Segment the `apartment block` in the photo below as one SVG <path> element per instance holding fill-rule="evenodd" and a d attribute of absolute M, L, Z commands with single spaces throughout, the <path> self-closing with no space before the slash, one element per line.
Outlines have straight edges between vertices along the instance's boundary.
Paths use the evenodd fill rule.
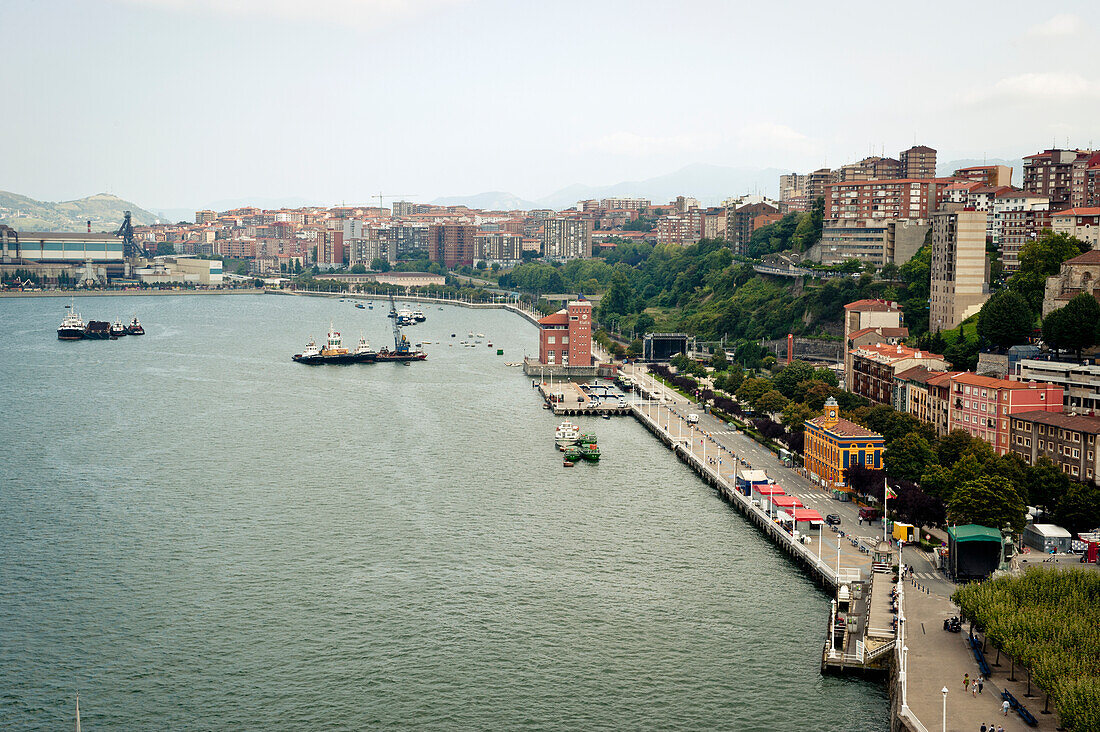
<path fill-rule="evenodd" d="M 1052 383 L 1063 388 L 1063 411 L 1078 414 L 1100 414 L 1100 365 L 1032 359 L 1023 359 L 1016 364 L 1013 378 L 1019 381 L 1036 381 Z"/>
<path fill-rule="evenodd" d="M 901 152 L 899 156 L 901 167 L 900 177 L 912 179 L 927 179 L 936 177 L 937 151 L 927 146 L 918 145 Z"/>
<path fill-rule="evenodd" d="M 726 233 L 727 219 L 726 210 L 720 207 L 713 207 L 705 209 L 702 213 L 702 238 L 711 240 L 726 239 Z"/>
<path fill-rule="evenodd" d="M 818 261 L 824 264 L 839 264 L 853 258 L 872 263 L 879 268 L 890 262 L 900 265 L 908 261 L 923 244 L 929 225 L 924 219 L 889 220 L 872 220 L 841 221 L 825 220 L 820 243 L 815 249 Z"/>
<path fill-rule="evenodd" d="M 1091 207 L 1075 207 L 1051 214 L 1051 227 L 1055 233 L 1064 233 L 1086 242 L 1095 250 L 1100 249 L 1100 205 Z"/>
<path fill-rule="evenodd" d="M 605 198 L 600 201 L 599 207 L 604 210 L 629 210 L 637 212 L 641 212 L 651 207 L 651 200 L 642 198 Z"/>
<path fill-rule="evenodd" d="M 477 236 L 478 230 L 476 226 L 469 224 L 446 223 L 430 225 L 428 234 L 429 246 L 429 255 L 432 261 L 441 262 L 449 269 L 461 266 L 472 266 L 476 260 L 481 258 L 478 247 Z"/>
<path fill-rule="evenodd" d="M 850 351 L 858 345 L 852 340 L 856 333 L 865 334 L 868 330 L 884 333 L 888 330 L 895 331 L 902 327 L 902 311 L 896 302 L 879 299 L 864 299 L 849 303 L 844 306 L 845 380 L 846 388 L 850 389 L 846 376 L 851 373 L 851 364 Z"/>
<path fill-rule="evenodd" d="M 554 259 L 563 260 L 592 257 L 592 249 L 591 220 L 555 217 L 543 221 L 542 244 L 543 256 Z"/>
<path fill-rule="evenodd" d="M 780 189 L 780 201 L 787 201 L 793 198 L 807 197 L 810 179 L 810 175 L 804 175 L 792 173 L 780 175 L 779 191 Z"/>
<path fill-rule="evenodd" d="M 946 194 L 945 189 L 952 181 L 948 179 L 890 179 L 886 180 L 842 182 L 825 185 L 825 219 L 837 220 L 902 219 L 908 218 L 923 219 L 938 208 Z"/>
<path fill-rule="evenodd" d="M 1045 411 L 1015 413 L 1011 419 L 1011 451 L 1021 457 L 1029 465 L 1035 465 L 1041 457 L 1045 456 L 1051 459 L 1058 468 L 1075 480 L 1096 484 L 1100 471 L 1100 417 L 1064 414 Z"/>
<path fill-rule="evenodd" d="M 213 223 L 217 218 L 217 213 L 211 210 L 200 210 L 195 212 L 195 224 L 202 224 Z"/>
<path fill-rule="evenodd" d="M 514 262 L 522 259 L 522 236 L 515 234 L 502 231 L 498 232 L 484 232 L 477 235 L 483 259 L 496 262 Z"/>
<path fill-rule="evenodd" d="M 850 349 L 851 370 L 846 376 L 846 385 L 851 392 L 862 396 L 875 403 L 892 405 L 894 401 L 894 383 L 896 374 L 920 365 L 932 371 L 946 371 L 948 364 L 942 355 L 910 348 L 902 345 L 891 345 L 884 343 L 871 344 Z"/>
<path fill-rule="evenodd" d="M 726 239 L 729 243 L 734 254 L 744 255 L 747 251 L 751 236 L 756 227 L 755 222 L 758 216 L 772 214 L 779 214 L 779 207 L 770 202 L 761 201 L 742 205 L 728 207 L 726 211 Z"/>
<path fill-rule="evenodd" d="M 952 177 L 993 187 L 1011 186 L 1013 170 L 1011 167 L 1002 165 L 983 165 L 958 169 L 953 173 Z"/>
<path fill-rule="evenodd" d="M 1028 383 L 992 378 L 966 372 L 951 376 L 951 403 L 949 407 L 949 430 L 962 430 L 990 444 L 1000 456 L 1010 450 L 1010 417 L 1021 412 L 1062 412 L 1063 388 L 1050 383 L 1032 382 Z"/>
<path fill-rule="evenodd" d="M 932 215 L 931 269 L 929 327 L 934 332 L 955 328 L 964 320 L 977 312 L 989 297 L 987 273 L 988 269 L 985 249 L 986 237 L 987 211 L 940 211 Z"/>
<path fill-rule="evenodd" d="M 682 213 L 663 216 L 656 222 L 655 235 L 658 244 L 685 246 L 697 243 L 702 236 L 704 213 L 704 209 L 695 208 Z"/>
<path fill-rule="evenodd" d="M 1100 171 L 1100 154 L 1092 150 L 1051 148 L 1024 158 L 1023 189 L 1049 196 L 1051 210 L 1059 211 L 1063 209 L 1093 205 L 1100 205 L 1100 201 L 1090 202 L 1087 195 L 1090 186 L 1095 189 Z"/>
<path fill-rule="evenodd" d="M 895 373 L 894 381 L 893 406 L 895 410 L 911 414 L 923 423 L 933 426 L 937 436 L 943 437 L 950 431 L 951 377 L 963 372 L 952 372 L 934 371 L 922 366 L 917 366 Z"/>

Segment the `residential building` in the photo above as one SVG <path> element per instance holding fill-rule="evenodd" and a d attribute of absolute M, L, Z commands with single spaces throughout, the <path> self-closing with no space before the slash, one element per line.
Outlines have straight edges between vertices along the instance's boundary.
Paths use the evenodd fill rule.
<path fill-rule="evenodd" d="M 833 220 L 900 219 L 924 219 L 937 209 L 945 196 L 952 179 L 903 179 L 839 182 L 825 185 L 825 218 Z"/>
<path fill-rule="evenodd" d="M 1052 383 L 1063 388 L 1063 411 L 1078 414 L 1100 414 L 1100 364 L 1096 364 L 1029 359 L 1017 362 L 1013 378 L 1019 381 L 1039 381 Z"/>
<path fill-rule="evenodd" d="M 317 241 L 316 265 L 322 269 L 331 269 L 341 267 L 346 263 L 343 231 L 326 230 L 320 232 Z M 253 250 L 252 256 L 256 256 Z"/>
<path fill-rule="evenodd" d="M 686 197 L 681 195 L 676 197 L 676 198 L 671 204 L 677 213 L 684 213 L 693 209 L 701 208 L 700 202 L 696 199 L 692 197 Z"/>
<path fill-rule="evenodd" d="M 832 396 L 826 400 L 823 415 L 804 422 L 804 464 L 812 479 L 826 487 L 847 490 L 845 471 L 856 465 L 872 469 L 883 469 L 882 455 L 884 448 L 883 436 L 839 416 L 839 405 Z"/>
<path fill-rule="evenodd" d="M 900 265 L 908 261 L 923 244 L 929 225 L 926 220 L 918 219 L 897 220 L 893 219 L 872 220 L 824 220 L 820 243 L 811 250 L 811 256 L 823 264 L 839 264 L 849 259 L 859 259 L 879 267 L 891 262 Z"/>
<path fill-rule="evenodd" d="M 522 259 L 522 236 L 516 234 L 500 231 L 502 232 L 485 232 L 478 234 L 479 247 L 485 260 L 497 262 L 514 262 Z"/>
<path fill-rule="evenodd" d="M 1100 156 L 1093 150 L 1051 148 L 1024 158 L 1023 189 L 1049 196 L 1051 210 L 1057 211 L 1069 208 L 1093 205 L 1100 205 L 1100 201 L 1091 202 L 1085 197 L 1095 174 L 1089 171 L 1100 169 Z"/>
<path fill-rule="evenodd" d="M 912 415 L 921 422 L 933 426 L 936 434 L 941 437 L 947 434 L 949 429 L 950 377 L 961 372 L 933 371 L 921 365 L 895 373 L 894 383 L 893 406 L 895 410 Z"/>
<path fill-rule="evenodd" d="M 1016 210 L 1006 210 L 1000 214 L 1000 221 L 995 224 L 995 229 L 998 233 L 998 245 L 1006 275 L 1011 274 L 1018 270 L 1020 253 L 1026 244 L 1037 239 L 1044 231 L 1050 229 L 1052 213 L 1048 208 L 1049 202 L 1044 199 L 1037 204 L 1043 208 Z"/>
<path fill-rule="evenodd" d="M 750 240 L 755 227 L 755 221 L 757 217 L 767 214 L 779 214 L 779 207 L 771 202 L 761 201 L 739 205 L 731 206 L 726 209 L 726 239 L 729 243 L 734 254 L 743 255 L 747 253 Z"/>
<path fill-rule="evenodd" d="M 1011 182 L 1013 170 L 1011 167 L 1002 165 L 983 165 L 958 169 L 953 173 L 952 177 L 993 187 L 1011 186 Z"/>
<path fill-rule="evenodd" d="M 1029 465 L 1036 465 L 1040 457 L 1047 456 L 1061 470 L 1075 480 L 1096 484 L 1100 472 L 1100 417 L 1066 414 L 1044 411 L 1014 413 L 1011 419 L 1011 451 L 1018 455 Z"/>
<path fill-rule="evenodd" d="M 899 156 L 901 167 L 900 177 L 912 179 L 936 178 L 937 151 L 927 146 L 918 145 L 901 152 Z"/>
<path fill-rule="evenodd" d="M 702 214 L 702 238 L 712 240 L 725 239 L 726 235 L 727 217 L 726 210 L 720 207 L 711 207 L 704 210 Z"/>
<path fill-rule="evenodd" d="M 827 186 L 836 182 L 837 179 L 835 174 L 831 169 L 823 168 L 810 173 L 807 185 L 806 195 L 813 200 L 827 197 Z"/>
<path fill-rule="evenodd" d="M 540 335 L 539 346 L 539 362 L 546 365 L 581 366 L 592 366 L 591 333 L 592 303 L 582 296 L 576 301 L 569 303 L 567 307 L 539 320 Z"/>
<path fill-rule="evenodd" d="M 849 391 L 876 403 L 891 405 L 894 401 L 894 383 L 896 374 L 917 366 L 923 366 L 932 371 L 946 371 L 948 364 L 942 355 L 910 348 L 899 344 L 876 343 L 855 348 L 850 350 L 851 371 L 846 373 L 846 385 Z"/>
<path fill-rule="evenodd" d="M 962 430 L 990 444 L 1000 456 L 1010 449 L 1010 417 L 1016 413 L 1040 411 L 1062 413 L 1063 388 L 1050 383 L 1032 382 L 1027 383 L 987 377 L 967 372 L 950 377 L 951 401 L 949 408 L 949 420 L 950 430 Z"/>
<path fill-rule="evenodd" d="M 657 221 L 654 232 L 658 244 L 685 246 L 697 243 L 702 235 L 704 215 L 704 209 L 695 208 L 682 213 L 663 216 Z"/>
<path fill-rule="evenodd" d="M 930 302 L 929 306 L 930 328 L 933 332 L 955 328 L 964 320 L 977 312 L 988 298 L 988 268 L 985 250 L 987 211 L 940 211 L 932 215 Z"/>
<path fill-rule="evenodd" d="M 871 156 L 857 162 L 841 166 L 836 172 L 836 180 L 840 182 L 853 181 L 865 181 L 901 178 L 905 177 L 903 164 L 897 159 L 875 156 Z"/>
<path fill-rule="evenodd" d="M 1095 249 L 1061 263 L 1060 273 L 1046 279 L 1042 316 L 1046 317 L 1049 313 L 1064 306 L 1071 299 L 1082 292 L 1091 294 L 1100 302 L 1100 250 Z"/>
<path fill-rule="evenodd" d="M 1001 378 L 1008 378 L 1010 374 L 1015 373 L 1015 367 L 1018 362 L 1025 359 L 1034 359 L 1040 357 L 1041 351 L 1040 346 L 1025 344 L 1011 346 L 1002 352 L 992 351 L 980 351 L 976 369 L 976 373 Z"/>
<path fill-rule="evenodd" d="M 478 230 L 476 226 L 469 224 L 446 223 L 430 225 L 428 234 L 429 246 L 429 254 L 432 261 L 441 262 L 448 269 L 453 269 L 459 266 L 472 266 L 476 260 L 482 258 L 478 246 L 477 238 Z"/>
<path fill-rule="evenodd" d="M 650 199 L 636 198 L 619 198 L 605 198 L 600 201 L 600 208 L 606 210 L 616 210 L 620 209 L 641 212 L 647 210 L 652 205 Z"/>
<path fill-rule="evenodd" d="M 543 222 L 542 245 L 543 256 L 553 259 L 562 260 L 581 258 L 588 258 L 592 256 L 592 245 L 591 220 L 556 217 L 547 219 Z"/>
<path fill-rule="evenodd" d="M 780 182 L 779 186 L 780 194 L 780 201 L 787 201 L 793 198 L 798 198 L 807 196 L 810 179 L 810 175 L 803 175 L 793 173 L 780 175 Z"/>
<path fill-rule="evenodd" d="M 1088 243 L 1091 249 L 1095 250 L 1100 249 L 1100 206 L 1072 208 L 1053 213 L 1051 217 L 1051 228 L 1056 233 L 1064 233 Z"/>
<path fill-rule="evenodd" d="M 202 224 L 213 223 L 217 218 L 217 213 L 211 210 L 200 210 L 195 212 L 195 224 Z"/>
<path fill-rule="evenodd" d="M 896 330 L 902 327 L 902 311 L 896 302 L 879 299 L 863 299 L 844 305 L 844 351 L 845 355 L 844 368 L 846 375 L 851 373 L 851 364 L 850 351 L 856 346 L 852 339 L 856 333 L 865 334 L 869 329 L 881 333 L 888 329 Z M 888 337 L 883 335 L 880 341 Z"/>

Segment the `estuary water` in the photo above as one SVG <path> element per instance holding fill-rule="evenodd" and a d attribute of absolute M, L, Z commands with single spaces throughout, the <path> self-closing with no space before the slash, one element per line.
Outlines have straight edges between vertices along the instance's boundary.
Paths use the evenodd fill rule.
<path fill-rule="evenodd" d="M 353 346 L 362 331 L 375 348 L 393 343 L 385 305 L 362 311 L 335 299 L 270 296 L 79 297 L 75 304 L 86 320 L 140 317 L 148 335 L 111 341 L 57 342 L 55 334 L 67 298 L 0 298 L 0 729 L 70 730 L 78 693 L 84 729 L 576 729 L 887 730 L 887 697 L 879 684 L 821 677 L 818 666 L 830 599 L 632 419 L 592 420 L 581 425 L 598 433 L 602 461 L 564 469 L 552 440 L 555 423 L 519 369 L 504 365 L 538 349 L 535 328 L 508 311 L 424 306 L 428 321 L 406 330 L 429 354 L 426 363 L 309 367 L 290 361 L 311 335 L 321 340 L 331 320 Z M 476 349 L 458 345 L 470 332 L 486 334 Z"/>

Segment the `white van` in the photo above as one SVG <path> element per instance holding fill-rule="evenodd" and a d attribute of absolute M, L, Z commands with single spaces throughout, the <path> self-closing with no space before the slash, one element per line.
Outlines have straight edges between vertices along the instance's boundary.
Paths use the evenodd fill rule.
<path fill-rule="evenodd" d="M 699 416 L 693 413 L 689 413 L 686 418 L 687 423 L 692 424 L 697 424 L 699 421 Z"/>

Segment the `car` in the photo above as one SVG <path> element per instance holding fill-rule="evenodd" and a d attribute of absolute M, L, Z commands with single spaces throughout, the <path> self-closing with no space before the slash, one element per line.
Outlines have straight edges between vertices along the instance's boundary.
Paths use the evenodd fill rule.
<path fill-rule="evenodd" d="M 834 514 L 828 514 L 825 518 L 825 522 L 829 525 L 838 525 L 841 523 L 841 519 L 838 514 L 832 513 Z"/>
<path fill-rule="evenodd" d="M 699 416 L 694 413 L 690 413 L 687 415 L 686 422 L 689 424 L 697 424 L 699 421 Z"/>

